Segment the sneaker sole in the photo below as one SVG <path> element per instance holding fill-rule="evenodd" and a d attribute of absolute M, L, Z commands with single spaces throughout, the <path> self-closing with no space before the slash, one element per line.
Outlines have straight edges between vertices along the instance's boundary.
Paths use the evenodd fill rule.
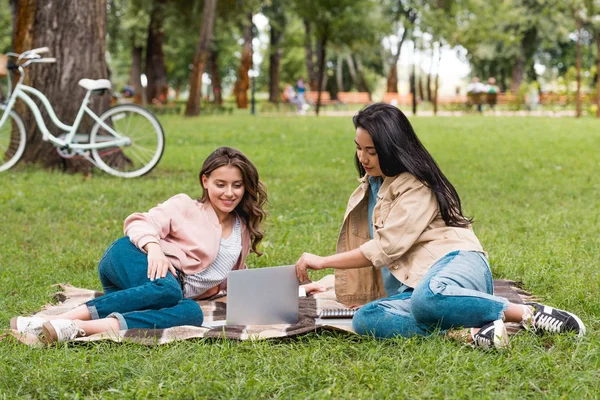
<path fill-rule="evenodd" d="M 494 323 L 494 347 L 500 349 L 505 349 L 510 347 L 510 341 L 509 336 L 504 323 L 502 320 L 495 320 Z M 500 335 L 497 334 L 500 333 Z"/>
<path fill-rule="evenodd" d="M 14 330 L 18 330 L 18 327 L 17 323 L 18 317 L 12 317 L 10 320 L 10 329 Z"/>
<path fill-rule="evenodd" d="M 40 338 L 43 343 L 47 344 L 51 344 L 57 342 L 58 342 L 59 338 L 58 334 L 54 327 L 50 322 L 47 322 L 42 325 L 43 334 Z"/>
<path fill-rule="evenodd" d="M 577 321 L 578 325 L 580 328 L 578 332 L 577 331 L 577 336 L 580 337 L 584 336 L 586 334 L 586 330 L 585 326 L 579 317 L 574 314 L 567 311 L 561 310 L 568 314 Z"/>

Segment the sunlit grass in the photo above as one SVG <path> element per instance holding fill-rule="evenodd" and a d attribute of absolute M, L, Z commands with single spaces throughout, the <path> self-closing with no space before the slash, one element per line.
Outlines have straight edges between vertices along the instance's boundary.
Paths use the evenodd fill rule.
<path fill-rule="evenodd" d="M 536 398 L 594 398 L 600 391 L 599 289 L 600 285 L 600 121 L 589 119 L 500 118 L 471 116 L 460 118 L 413 118 L 415 129 L 461 195 L 464 209 L 477 220 L 474 227 L 490 257 L 495 277 L 522 281 L 526 288 L 550 304 L 577 312 L 588 326 L 589 334 L 579 342 L 570 337 L 544 338 L 522 335 L 513 339 L 513 349 L 504 353 L 475 351 L 441 338 L 378 341 L 344 334 L 326 333 L 279 341 L 241 342 L 197 340 L 150 348 L 128 344 L 98 343 L 42 349 L 30 348 L 7 339 L 0 343 L 0 397 L 5 398 L 194 398 Z M 165 155 L 156 170 L 146 177 L 130 180 L 115 178 L 96 171 L 90 180 L 22 165 L 0 175 L 0 323 L 7 328 L 11 316 L 35 311 L 51 300 L 52 284 L 62 282 L 100 290 L 95 266 L 107 246 L 122 234 L 123 218 L 135 211 L 144 211 L 176 193 L 201 194 L 197 175 L 202 161 L 216 146 L 229 145 L 241 149 L 255 162 L 270 194 L 263 257 L 250 256 L 248 265 L 258 267 L 293 263 L 304 250 L 326 255 L 333 251 L 348 196 L 355 187 L 357 177 L 353 164 L 353 131 L 350 118 L 256 117 L 234 115 L 196 118 L 161 117 L 167 140 Z"/>

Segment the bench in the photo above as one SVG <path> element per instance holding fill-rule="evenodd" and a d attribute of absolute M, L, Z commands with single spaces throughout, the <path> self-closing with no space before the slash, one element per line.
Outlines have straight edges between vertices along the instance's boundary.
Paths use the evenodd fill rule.
<path fill-rule="evenodd" d="M 402 94 L 390 92 L 387 92 L 383 94 L 382 102 L 390 104 L 399 105 L 405 106 L 412 105 L 412 94 Z"/>
<path fill-rule="evenodd" d="M 317 102 L 318 96 L 318 92 L 314 91 L 309 91 L 311 92 L 305 92 L 305 99 L 307 103 L 314 106 Z M 335 101 L 331 99 L 330 93 L 328 91 L 325 91 L 321 92 L 321 100 L 320 104 L 323 106 L 329 105 L 331 104 L 335 104 Z"/>
<path fill-rule="evenodd" d="M 438 95 L 437 100 L 437 104 L 440 105 L 449 105 L 460 104 L 464 104 L 468 101 L 466 96 L 444 96 Z"/>
<path fill-rule="evenodd" d="M 371 97 L 368 92 L 338 92 L 337 97 L 339 101 L 345 104 L 368 104 L 372 103 Z"/>

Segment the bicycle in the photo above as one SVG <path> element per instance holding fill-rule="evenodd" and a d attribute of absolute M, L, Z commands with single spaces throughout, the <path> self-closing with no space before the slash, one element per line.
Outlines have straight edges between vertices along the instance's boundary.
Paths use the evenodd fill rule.
<path fill-rule="evenodd" d="M 88 107 L 92 94 L 102 94 L 111 89 L 111 82 L 106 79 L 81 79 L 78 83 L 87 91 L 72 125 L 68 125 L 59 120 L 50 102 L 42 92 L 34 88 L 23 84 L 25 68 L 34 63 L 56 63 L 56 58 L 42 58 L 41 54 L 49 52 L 47 46 L 20 53 L 7 53 L 8 61 L 7 66 L 8 88 L 7 101 L 0 106 L 3 113 L 0 119 L 0 172 L 6 171 L 15 165 L 23 155 L 26 145 L 26 133 L 25 126 L 20 116 L 13 109 L 17 99 L 24 101 L 31 111 L 37 124 L 43 135 L 42 139 L 53 144 L 62 158 L 81 156 L 100 169 L 112 175 L 125 178 L 139 177 L 148 173 L 158 164 L 164 151 L 165 142 L 163 129 L 157 118 L 149 111 L 142 107 L 131 104 L 119 104 L 98 115 Z M 57 136 L 52 134 L 44 122 L 40 109 L 33 100 L 31 95 L 40 100 L 52 122 L 63 132 Z M 95 121 L 89 133 L 76 133 L 85 113 Z M 20 72 L 20 77 L 13 89 L 11 75 Z M 17 132 L 13 134 L 13 126 Z"/>

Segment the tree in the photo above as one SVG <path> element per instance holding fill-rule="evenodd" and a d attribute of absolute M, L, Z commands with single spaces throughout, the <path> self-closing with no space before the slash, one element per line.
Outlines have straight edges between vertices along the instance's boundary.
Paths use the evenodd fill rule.
<path fill-rule="evenodd" d="M 240 65 L 239 64 L 237 79 L 234 86 L 234 92 L 236 99 L 237 107 L 241 109 L 248 109 L 248 97 L 247 92 L 250 87 L 250 83 L 249 72 L 252 67 L 252 42 L 254 26 L 252 20 L 252 12 L 247 12 L 242 22 L 243 42 Z"/>
<path fill-rule="evenodd" d="M 327 48 L 329 44 L 357 44 L 361 42 L 373 43 L 376 36 L 372 33 L 377 32 L 376 27 L 379 23 L 379 13 L 375 12 L 378 2 L 371 0 L 358 1 L 348 0 L 331 0 L 326 2 L 318 0 L 294 0 L 294 11 L 299 15 L 307 27 L 306 32 L 312 32 L 316 41 L 316 47 L 318 63 L 317 67 L 318 75 L 316 86 L 318 92 L 315 113 L 319 114 L 321 99 L 321 92 L 324 86 L 325 70 L 325 63 L 327 56 Z"/>
<path fill-rule="evenodd" d="M 580 0 L 579 11 L 575 13 L 575 18 L 577 22 L 578 34 L 578 43 L 580 43 L 580 36 L 584 27 L 590 32 L 596 44 L 596 117 L 600 119 L 600 0 Z M 579 60 L 577 64 L 581 65 L 580 54 L 578 56 Z"/>
<path fill-rule="evenodd" d="M 164 26 L 166 14 L 167 0 L 153 0 L 152 9 L 150 16 L 150 22 L 148 27 L 145 68 L 148 83 L 146 89 L 147 98 L 152 102 L 155 98 L 166 102 L 168 91 L 168 87 L 164 53 L 163 48 Z"/>
<path fill-rule="evenodd" d="M 269 17 L 270 33 L 269 58 L 269 101 L 275 103 L 279 103 L 280 97 L 280 65 L 283 52 L 282 42 L 284 35 L 284 31 L 287 20 L 282 0 L 272 0 L 268 6 L 263 7 L 263 12 L 268 19 Z"/>
<path fill-rule="evenodd" d="M 134 104 L 147 104 L 146 92 L 141 82 L 141 75 L 145 72 L 144 59 L 144 54 L 150 22 L 150 15 L 152 4 L 152 0 L 108 0 L 107 27 L 107 45 L 110 56 L 109 70 L 111 80 L 115 86 L 126 84 L 132 87 L 134 91 Z"/>
<path fill-rule="evenodd" d="M 38 64 L 28 68 L 25 83 L 42 91 L 53 105 L 58 117 L 64 122 L 68 124 L 74 120 L 86 91 L 77 84 L 81 78 L 99 79 L 109 77 L 105 60 L 106 46 L 106 0 L 92 0 L 77 2 L 57 2 L 49 0 L 12 0 L 14 26 L 13 31 L 13 49 L 19 53 L 29 49 L 47 46 L 50 50 L 49 54 L 57 59 L 56 64 Z M 24 104 L 17 104 L 17 110 L 22 117 L 27 127 L 27 138 L 28 144 L 22 160 L 26 162 L 39 163 L 47 167 L 61 167 L 70 172 L 90 170 L 90 163 L 77 158 L 65 159 L 61 158 L 52 145 L 42 140 L 42 136 L 36 125 L 32 114 Z M 109 96 L 93 96 L 90 106 L 97 114 L 109 106 Z M 82 131 L 90 130 L 92 120 L 83 120 L 81 127 Z M 46 116 L 44 120 L 51 130 L 54 126 Z"/>
<path fill-rule="evenodd" d="M 386 3 L 386 8 L 384 14 L 392 16 L 392 24 L 397 25 L 396 31 L 402 29 L 402 33 L 396 45 L 389 64 L 389 69 L 387 77 L 387 83 L 386 92 L 393 93 L 398 93 L 398 76 L 397 65 L 399 61 L 403 45 L 406 39 L 410 37 L 412 31 L 418 15 L 418 11 L 417 4 L 413 1 L 394 0 Z"/>
<path fill-rule="evenodd" d="M 455 8 L 456 32 L 450 42 L 460 44 L 468 50 L 468 58 L 476 75 L 510 75 L 510 91 L 517 94 L 528 72 L 533 70 L 534 58 L 544 39 L 555 38 L 564 17 L 562 13 L 556 11 L 557 4 L 543 0 L 516 0 L 497 2 L 490 2 L 486 0 L 455 0 L 457 4 Z M 505 85 L 504 79 L 500 79 L 500 87 Z"/>
<path fill-rule="evenodd" d="M 216 0 L 205 0 L 204 3 L 202 22 L 199 39 L 194 58 L 190 79 L 190 92 L 185 111 L 185 116 L 196 116 L 200 114 L 201 95 L 202 83 L 202 78 L 210 50 L 210 45 L 213 33 L 213 26 L 215 18 L 216 4 Z"/>

